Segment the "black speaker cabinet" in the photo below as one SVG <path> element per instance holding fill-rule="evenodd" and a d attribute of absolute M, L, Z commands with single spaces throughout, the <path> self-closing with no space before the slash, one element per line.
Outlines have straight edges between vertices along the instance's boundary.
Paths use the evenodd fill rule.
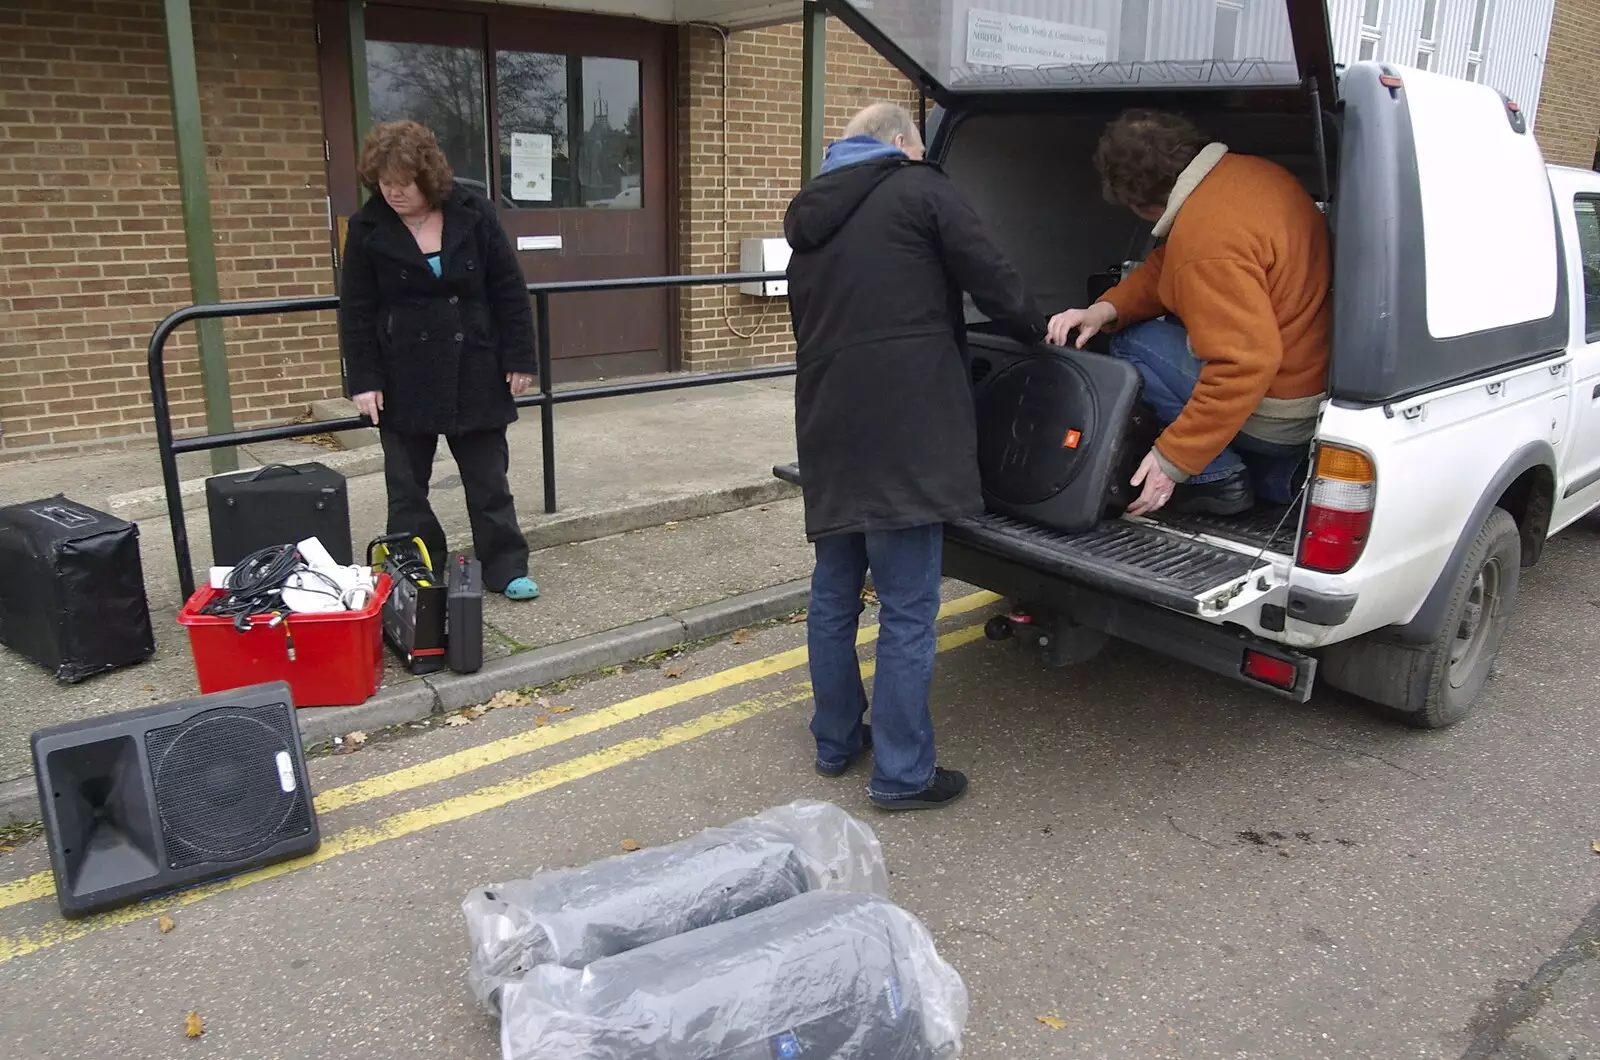
<path fill-rule="evenodd" d="M 50 671 L 59 681 L 72 682 L 150 658 L 156 650 L 142 575 L 138 526 L 58 496 L 0 508 L 0 642 Z"/>
<path fill-rule="evenodd" d="M 205 481 L 214 563 L 228 567 L 261 548 L 294 543 L 316 536 L 337 564 L 350 565 L 353 559 L 346 479 L 342 474 L 314 461 L 295 465 L 269 465 L 251 472 L 214 476 Z"/>
<path fill-rule="evenodd" d="M 314 852 L 320 839 L 289 685 L 279 681 L 41 730 L 32 735 L 33 759 L 58 903 L 64 916 L 78 917 L 208 879 Z"/>
<path fill-rule="evenodd" d="M 1141 379 L 1132 364 L 1096 353 L 1050 347 L 1026 347 L 998 336 L 969 337 L 974 371 L 980 471 L 988 510 L 1066 533 L 1084 533 L 1109 516 L 1119 514 L 1138 495 L 1129 482 L 1160 430 L 1149 411 L 1139 401 Z"/>

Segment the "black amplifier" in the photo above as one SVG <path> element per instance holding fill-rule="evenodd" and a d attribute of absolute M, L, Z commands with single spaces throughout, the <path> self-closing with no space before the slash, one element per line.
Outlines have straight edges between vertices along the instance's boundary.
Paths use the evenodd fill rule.
<path fill-rule="evenodd" d="M 337 564 L 350 565 L 353 559 L 346 481 L 343 475 L 317 462 L 292 465 L 269 465 L 247 473 L 214 476 L 205 481 L 214 563 L 219 566 L 232 566 L 259 549 L 317 538 Z"/>

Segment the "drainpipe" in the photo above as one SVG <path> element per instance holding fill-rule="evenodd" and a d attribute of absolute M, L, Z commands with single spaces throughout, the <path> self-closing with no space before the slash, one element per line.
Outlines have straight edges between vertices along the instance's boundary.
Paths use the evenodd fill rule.
<path fill-rule="evenodd" d="M 826 12 L 820 0 L 804 0 L 802 12 L 803 34 L 801 130 L 802 183 L 811 179 L 819 171 L 823 155 L 824 139 L 826 65 Z"/>
<path fill-rule="evenodd" d="M 221 302 L 215 251 L 191 12 L 189 0 L 163 0 L 175 142 L 192 302 L 199 304 Z M 228 368 L 221 319 L 196 322 L 208 434 L 231 433 L 233 424 Z M 211 450 L 213 471 L 219 473 L 238 469 L 238 452 L 231 448 Z"/>
<path fill-rule="evenodd" d="M 359 161 L 365 138 L 371 126 L 368 73 L 366 59 L 366 39 L 364 13 L 365 0 L 347 0 L 349 58 L 355 158 Z M 358 202 L 364 204 L 370 194 L 358 179 Z"/>

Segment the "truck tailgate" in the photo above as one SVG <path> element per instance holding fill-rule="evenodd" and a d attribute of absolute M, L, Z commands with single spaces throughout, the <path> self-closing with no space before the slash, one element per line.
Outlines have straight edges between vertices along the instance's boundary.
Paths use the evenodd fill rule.
<path fill-rule="evenodd" d="M 1182 613 L 1199 614 L 1202 599 L 1236 585 L 1259 569 L 1269 576 L 1271 564 L 1265 557 L 1248 555 L 1147 523 L 1121 519 L 1106 521 L 1087 533 L 1066 535 L 1003 516 L 988 514 L 946 525 L 946 539 L 1099 590 Z M 797 464 L 774 468 L 775 476 L 797 485 L 801 478 Z"/>

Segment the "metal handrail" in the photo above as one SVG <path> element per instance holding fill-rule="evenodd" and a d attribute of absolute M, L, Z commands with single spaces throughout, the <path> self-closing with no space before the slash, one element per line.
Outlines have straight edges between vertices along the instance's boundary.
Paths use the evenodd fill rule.
<path fill-rule="evenodd" d="M 338 296 L 309 297 L 191 305 L 172 312 L 156 326 L 149 340 L 147 366 L 164 488 L 181 590 L 185 600 L 194 594 L 195 585 L 177 461 L 178 454 L 372 427 L 372 423 L 363 416 L 290 424 L 176 439 L 173 434 L 164 360 L 166 343 L 177 328 L 192 321 L 325 311 L 339 308 Z M 784 280 L 783 272 L 699 274 L 578 281 L 537 282 L 525 285 L 535 301 L 539 391 L 516 398 L 517 407 L 540 407 L 545 513 L 556 512 L 554 407 L 558 404 L 794 375 L 794 364 L 769 365 L 757 368 L 673 375 L 667 377 L 554 391 L 551 384 L 550 296 L 556 294 L 727 285 Z"/>

